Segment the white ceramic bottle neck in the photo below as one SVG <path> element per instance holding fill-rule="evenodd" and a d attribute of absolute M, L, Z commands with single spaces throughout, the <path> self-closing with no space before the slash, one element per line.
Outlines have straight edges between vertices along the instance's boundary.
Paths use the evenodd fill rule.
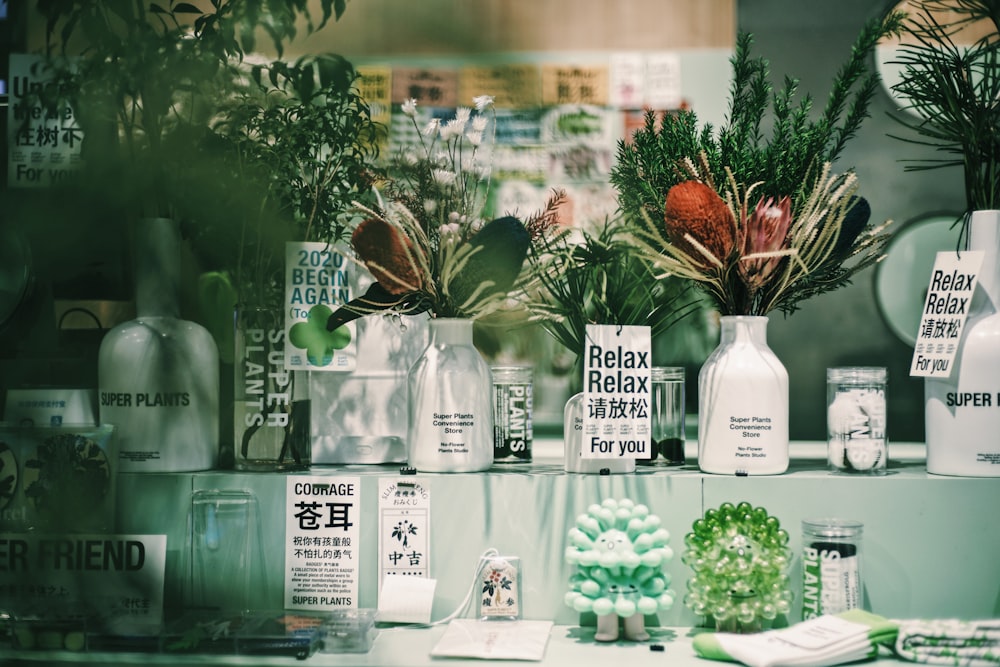
<path fill-rule="evenodd" d="M 738 342 L 743 343 L 753 343 L 767 345 L 767 330 L 768 318 L 764 316 L 722 316 L 720 320 L 721 329 L 720 336 L 721 344 Z"/>
<path fill-rule="evenodd" d="M 439 345 L 472 345 L 473 325 L 472 320 L 459 318 L 437 318 L 430 321 L 430 329 L 433 343 Z"/>
<path fill-rule="evenodd" d="M 990 301 L 994 312 L 1000 311 L 1000 256 L 1000 210 L 984 210 L 972 212 L 969 226 L 969 250 L 982 251 L 984 255 L 979 274 L 979 284 Z"/>
<path fill-rule="evenodd" d="M 175 318 L 179 316 L 178 296 L 180 287 L 180 239 L 176 221 L 164 218 L 141 219 L 137 224 L 135 250 L 136 310 L 138 317 L 153 317 L 162 316 Z"/>

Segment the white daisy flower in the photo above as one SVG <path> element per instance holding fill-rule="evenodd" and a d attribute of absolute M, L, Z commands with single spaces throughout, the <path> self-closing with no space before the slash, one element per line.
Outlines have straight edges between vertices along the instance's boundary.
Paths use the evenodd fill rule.
<path fill-rule="evenodd" d="M 494 101 L 494 97 L 487 95 L 481 95 L 473 98 L 473 102 L 477 111 L 481 112 L 493 105 Z"/>
<path fill-rule="evenodd" d="M 409 98 L 402 103 L 402 113 L 410 117 L 415 117 L 417 112 L 416 108 L 417 106 L 417 102 L 415 98 Z"/>

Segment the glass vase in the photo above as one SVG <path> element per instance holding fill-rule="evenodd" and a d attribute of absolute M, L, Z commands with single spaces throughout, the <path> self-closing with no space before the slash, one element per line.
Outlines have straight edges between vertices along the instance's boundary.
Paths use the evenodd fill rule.
<path fill-rule="evenodd" d="M 241 471 L 278 471 L 308 469 L 311 463 L 309 372 L 285 369 L 285 328 L 278 308 L 238 308 L 235 319 L 234 412 L 234 469 Z"/>
<path fill-rule="evenodd" d="M 715 474 L 756 475 L 779 474 L 787 470 L 789 460 L 788 435 L 789 406 L 788 377 L 786 369 L 768 346 L 766 338 L 768 318 L 763 316 L 722 316 L 720 343 L 703 365 L 699 375 L 699 402 L 698 463 L 702 471 Z"/>
<path fill-rule="evenodd" d="M 493 427 L 492 378 L 489 366 L 472 342 L 473 324 L 471 320 L 456 318 L 437 318 L 430 321 L 430 342 L 408 373 L 408 463 L 421 472 L 470 472 L 487 470 L 493 463 Z"/>
<path fill-rule="evenodd" d="M 981 210 L 970 213 L 968 250 L 984 252 L 977 285 L 973 295 L 967 320 L 949 376 L 925 378 L 925 417 L 928 472 L 933 474 L 963 476 L 992 477 L 1000 476 L 1000 402 L 1000 263 L 1000 210 Z"/>

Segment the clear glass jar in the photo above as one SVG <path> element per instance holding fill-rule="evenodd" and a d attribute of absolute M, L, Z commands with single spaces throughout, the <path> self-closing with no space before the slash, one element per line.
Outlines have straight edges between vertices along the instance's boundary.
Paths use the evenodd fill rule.
<path fill-rule="evenodd" d="M 503 463 L 513 463 L 530 462 L 532 458 L 533 369 L 528 366 L 493 366 L 491 370 L 493 382 L 494 428 L 494 462 Z"/>
<path fill-rule="evenodd" d="M 653 464 L 660 455 L 665 465 L 681 465 L 685 463 L 685 369 L 681 367 L 652 367 L 650 371 L 651 391 L 651 439 L 649 457 L 645 459 L 637 459 L 638 464 Z"/>
<path fill-rule="evenodd" d="M 831 471 L 866 474 L 884 474 L 887 466 L 886 403 L 887 368 L 882 367 L 840 367 L 827 369 L 827 394 L 828 460 Z"/>
<path fill-rule="evenodd" d="M 862 606 L 861 545 L 864 524 L 851 520 L 825 518 L 802 520 L 802 526 L 803 620 L 823 615 L 839 613 Z"/>

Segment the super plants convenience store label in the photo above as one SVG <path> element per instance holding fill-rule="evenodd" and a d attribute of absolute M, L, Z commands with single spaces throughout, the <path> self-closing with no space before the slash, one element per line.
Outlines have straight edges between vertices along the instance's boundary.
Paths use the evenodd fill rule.
<path fill-rule="evenodd" d="M 582 458 L 648 458 L 651 423 L 651 338 L 649 326 L 587 325 L 587 340 L 585 344 Z"/>
<path fill-rule="evenodd" d="M 286 244 L 285 279 L 285 318 L 286 340 L 284 363 L 286 369 L 316 371 L 353 371 L 356 366 L 356 328 L 353 322 L 341 326 L 329 332 L 327 322 L 333 311 L 350 300 L 357 284 L 357 267 L 346 255 L 342 247 L 319 242 L 295 242 Z"/>

